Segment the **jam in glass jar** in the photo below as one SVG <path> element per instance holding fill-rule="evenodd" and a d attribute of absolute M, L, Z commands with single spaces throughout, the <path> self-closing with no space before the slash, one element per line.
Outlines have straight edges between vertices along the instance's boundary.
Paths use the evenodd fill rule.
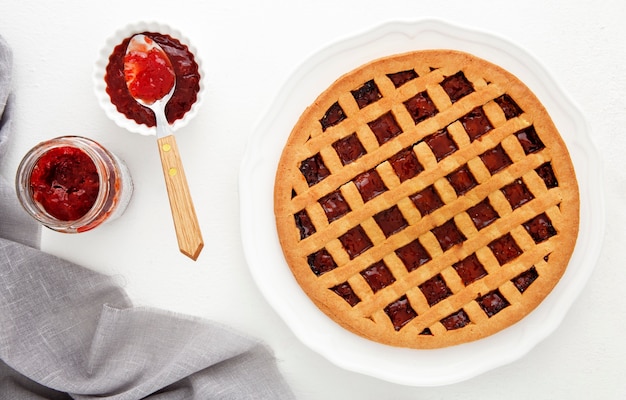
<path fill-rule="evenodd" d="M 53 230 L 66 233 L 78 233 L 88 231 L 121 215 L 130 201 L 133 190 L 133 183 L 125 163 L 94 140 L 78 136 L 63 136 L 39 143 L 25 155 L 18 168 L 16 178 L 16 190 L 19 201 L 27 212 L 40 223 Z"/>

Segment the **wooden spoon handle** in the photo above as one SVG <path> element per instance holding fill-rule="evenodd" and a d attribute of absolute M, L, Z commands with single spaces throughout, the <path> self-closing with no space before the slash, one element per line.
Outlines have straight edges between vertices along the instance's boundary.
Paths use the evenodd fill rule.
<path fill-rule="evenodd" d="M 157 141 L 167 190 L 177 238 L 180 251 L 195 261 L 198 257 L 204 245 L 195 210 L 188 186 L 175 138 L 172 134 L 158 139 Z"/>

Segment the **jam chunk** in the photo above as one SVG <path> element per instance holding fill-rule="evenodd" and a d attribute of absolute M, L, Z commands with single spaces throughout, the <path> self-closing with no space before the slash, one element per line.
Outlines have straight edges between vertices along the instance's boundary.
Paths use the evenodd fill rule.
<path fill-rule="evenodd" d="M 333 258 L 326 249 L 322 249 L 308 256 L 307 259 L 309 265 L 311 269 L 316 276 L 320 276 L 338 267 L 337 266 Z"/>
<path fill-rule="evenodd" d="M 367 202 L 379 195 L 385 192 L 387 188 L 376 170 L 372 169 L 356 176 L 353 181 L 359 192 L 364 202 Z"/>
<path fill-rule="evenodd" d="M 392 82 L 396 88 L 397 88 L 414 79 L 418 77 L 416 71 L 411 69 L 411 70 L 402 71 L 390 74 L 387 74 L 387 76 Z"/>
<path fill-rule="evenodd" d="M 477 229 L 480 230 L 494 222 L 499 217 L 496 211 L 492 207 L 488 198 L 487 198 L 482 201 L 474 206 L 469 208 L 467 212 L 474 224 Z"/>
<path fill-rule="evenodd" d="M 454 171 L 447 176 L 447 179 L 454 189 L 458 196 L 460 196 L 466 193 L 478 184 L 470 171 L 466 163 L 465 165 Z"/>
<path fill-rule="evenodd" d="M 45 152 L 37 161 L 31 173 L 29 185 L 34 200 L 42 206 L 48 214 L 62 221 L 75 221 L 87 214 L 94 205 L 100 191 L 100 177 L 96 165 L 89 155 L 79 148 L 68 146 L 62 146 L 53 148 Z"/>
<path fill-rule="evenodd" d="M 339 239 L 350 258 L 353 259 L 373 246 L 372 242 L 367 235 L 362 227 L 358 225 L 339 237 Z"/>
<path fill-rule="evenodd" d="M 467 114 L 460 118 L 460 123 L 461 122 L 471 141 L 472 142 L 492 130 L 493 128 L 482 107 L 479 106 L 475 108 Z"/>
<path fill-rule="evenodd" d="M 401 297 L 397 300 L 387 306 L 384 310 L 387 315 L 390 319 L 393 325 L 395 330 L 398 331 L 404 326 L 417 316 L 417 314 L 413 308 L 412 308 L 408 299 L 406 295 Z"/>
<path fill-rule="evenodd" d="M 324 163 L 320 153 L 318 153 L 311 157 L 306 159 L 301 163 L 299 168 L 309 186 L 313 186 L 324 179 L 331 174 L 330 172 Z"/>
<path fill-rule="evenodd" d="M 547 213 L 543 213 L 522 224 L 526 230 L 531 236 L 536 243 L 541 243 L 553 236 L 557 234 L 556 230 L 553 226 L 550 219 L 546 214 Z"/>
<path fill-rule="evenodd" d="M 331 288 L 329 289 L 344 299 L 349 305 L 353 307 L 361 301 L 361 300 L 358 296 L 353 290 L 351 286 L 348 282 L 345 282 Z"/>
<path fill-rule="evenodd" d="M 432 259 L 426 249 L 422 245 L 417 238 L 410 243 L 400 248 L 395 251 L 396 255 L 398 256 L 405 266 L 408 272 L 411 272 L 415 270 L 426 263 Z"/>
<path fill-rule="evenodd" d="M 389 161 L 401 182 L 412 178 L 424 170 L 424 169 L 414 153 L 412 146 L 399 152 L 390 158 Z"/>
<path fill-rule="evenodd" d="M 514 182 L 501 188 L 501 190 L 505 197 L 508 201 L 513 209 L 515 209 L 532 200 L 534 197 L 525 184 L 521 179 L 516 179 Z"/>
<path fill-rule="evenodd" d="M 465 76 L 463 72 L 460 71 L 455 74 L 447 77 L 440 83 L 442 87 L 449 97 L 452 103 L 454 103 L 463 97 L 473 92 L 474 92 L 474 87 Z"/>
<path fill-rule="evenodd" d="M 512 279 L 512 282 L 519 292 L 523 293 L 539 276 L 535 266 L 533 266 L 528 270 L 524 272 Z"/>
<path fill-rule="evenodd" d="M 431 330 L 429 329 L 431 328 L 426 328 L 418 335 L 422 335 L 431 336 L 433 335 Z"/>
<path fill-rule="evenodd" d="M 451 137 L 446 128 L 439 131 L 424 138 L 424 141 L 430 148 L 438 161 L 440 161 L 453 153 L 459 149 L 456 144 Z"/>
<path fill-rule="evenodd" d="M 360 273 L 369 285 L 374 293 L 392 284 L 395 280 L 393 275 L 384 262 L 382 260 L 372 265 Z"/>
<path fill-rule="evenodd" d="M 348 165 L 367 153 L 365 149 L 359 140 L 355 133 L 337 141 L 332 145 L 341 160 L 343 165 Z"/>
<path fill-rule="evenodd" d="M 386 237 L 388 237 L 400 231 L 408 226 L 408 223 L 403 216 L 399 208 L 394 205 L 394 206 L 377 214 L 373 217 L 376 222 L 383 232 Z"/>
<path fill-rule="evenodd" d="M 453 265 L 453 267 L 457 273 L 461 278 L 463 282 L 466 286 L 487 275 L 487 272 L 482 264 L 478 259 L 475 253 L 458 262 Z"/>
<path fill-rule="evenodd" d="M 330 223 L 340 218 L 346 214 L 351 211 L 351 209 L 339 190 L 337 190 L 321 198 L 319 202 L 323 209 Z"/>
<path fill-rule="evenodd" d="M 444 318 L 440 321 L 444 327 L 448 330 L 454 330 L 462 328 L 470 323 L 471 321 L 469 317 L 465 311 L 462 309 Z"/>
<path fill-rule="evenodd" d="M 383 144 L 402 133 L 402 131 L 395 118 L 391 111 L 384 114 L 375 120 L 368 123 L 368 125 L 376 137 L 379 145 Z"/>
<path fill-rule="evenodd" d="M 545 146 L 539 137 L 533 125 L 530 126 L 515 133 L 515 135 L 518 139 L 524 151 L 527 155 L 538 151 L 544 148 Z"/>
<path fill-rule="evenodd" d="M 425 297 L 428 303 L 431 307 L 446 298 L 452 295 L 452 294 L 441 274 L 439 274 L 419 285 L 419 288 Z"/>
<path fill-rule="evenodd" d="M 511 234 L 507 234 L 491 242 L 488 246 L 498 261 L 501 266 L 513 260 L 522 254 L 523 252 L 519 247 L 515 241 Z"/>
<path fill-rule="evenodd" d="M 493 175 L 508 166 L 512 164 L 512 162 L 510 158 L 504 150 L 501 144 L 487 151 L 480 155 L 480 158 L 488 170 Z"/>
<path fill-rule="evenodd" d="M 459 230 L 454 222 L 455 221 L 451 219 L 442 225 L 432 229 L 432 233 L 434 234 L 438 241 L 441 247 L 444 252 L 446 251 L 455 245 L 461 243 L 466 240 L 466 238 L 463 233 Z"/>
<path fill-rule="evenodd" d="M 437 209 L 443 206 L 444 204 L 433 185 L 430 185 L 421 191 L 415 194 L 410 196 L 410 198 L 415 205 L 423 216 L 427 215 L 431 213 Z"/>
<path fill-rule="evenodd" d="M 327 111 L 320 121 L 321 126 L 323 131 L 325 131 L 329 128 L 338 124 L 342 121 L 347 118 L 342 107 L 336 101 Z"/>
<path fill-rule="evenodd" d="M 476 299 L 476 300 L 480 306 L 487 315 L 490 318 L 499 312 L 503 309 L 510 305 L 510 304 L 498 289 L 497 289 L 485 295 Z"/>
<path fill-rule="evenodd" d="M 358 89 L 351 92 L 353 96 L 356 101 L 359 108 L 363 108 L 379 100 L 382 96 L 374 80 L 370 80 Z"/>
<path fill-rule="evenodd" d="M 522 112 L 521 108 L 517 104 L 507 93 L 493 100 L 500 106 L 501 110 L 502 109 L 507 120 L 519 116 Z"/>
<path fill-rule="evenodd" d="M 541 177 L 545 184 L 548 189 L 558 187 L 558 182 L 553 170 L 550 162 L 546 162 L 540 166 L 535 170 L 540 177 Z"/>
<path fill-rule="evenodd" d="M 300 240 L 304 239 L 310 236 L 316 232 L 316 230 L 306 210 L 304 209 L 294 214 L 295 222 L 299 230 L 300 234 Z"/>
<path fill-rule="evenodd" d="M 426 91 L 424 91 L 415 95 L 415 96 L 404 102 L 405 107 L 411 116 L 415 124 L 417 124 L 422 121 L 428 118 L 435 116 L 438 112 L 437 108 Z"/>

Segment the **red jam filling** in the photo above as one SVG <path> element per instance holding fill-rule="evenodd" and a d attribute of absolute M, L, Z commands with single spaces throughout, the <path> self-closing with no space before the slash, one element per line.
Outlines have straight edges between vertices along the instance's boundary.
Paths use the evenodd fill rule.
<path fill-rule="evenodd" d="M 491 205 L 488 199 L 486 199 L 481 202 L 467 210 L 468 214 L 472 220 L 477 230 L 480 230 L 494 222 L 499 216 L 498 215 Z"/>
<path fill-rule="evenodd" d="M 516 277 L 512 280 L 513 283 L 520 293 L 522 293 L 537 279 L 539 275 L 534 266 L 528 270 L 522 273 Z"/>
<path fill-rule="evenodd" d="M 146 52 L 140 51 L 132 51 L 128 53 L 125 58 L 125 66 L 124 73 L 128 88 L 132 96 L 149 104 L 161 99 L 171 90 L 175 83 L 176 76 L 172 67 L 169 61 L 159 49 L 154 48 Z"/>
<path fill-rule="evenodd" d="M 306 210 L 302 210 L 294 215 L 295 221 L 300 233 L 300 239 L 304 239 L 310 236 L 316 232 L 315 226 L 313 224 Z"/>
<path fill-rule="evenodd" d="M 553 236 L 557 234 L 557 232 L 546 213 L 542 213 L 534 218 L 522 224 L 531 236 L 536 243 L 541 243 Z"/>
<path fill-rule="evenodd" d="M 471 321 L 469 317 L 465 311 L 461 309 L 457 312 L 452 314 L 445 318 L 440 321 L 444 327 L 448 330 L 454 330 L 459 329 L 469 324 Z"/>
<path fill-rule="evenodd" d="M 373 169 L 374 170 L 367 171 L 355 177 L 354 180 L 355 185 L 359 191 L 364 202 L 368 202 L 368 201 L 385 192 L 387 189 L 385 185 L 377 171 Z"/>
<path fill-rule="evenodd" d="M 353 307 L 361 301 L 357 294 L 353 290 L 348 281 L 338 285 L 330 289 L 344 299 L 349 305 Z"/>
<path fill-rule="evenodd" d="M 505 197 L 509 202 L 512 208 L 515 209 L 532 200 L 534 197 L 521 179 L 517 179 L 512 183 L 500 189 Z"/>
<path fill-rule="evenodd" d="M 387 112 L 375 120 L 368 123 L 368 125 L 376 137 L 379 145 L 386 143 L 394 137 L 402 133 L 402 131 L 395 118 L 392 112 Z"/>
<path fill-rule="evenodd" d="M 401 182 L 412 178 L 424 170 L 423 167 L 417 158 L 411 146 L 401 151 L 390 158 L 389 161 Z"/>
<path fill-rule="evenodd" d="M 426 299 L 428 303 L 431 307 L 446 298 L 452 295 L 451 291 L 446 284 L 440 273 L 432 278 L 426 281 L 422 284 L 419 287 Z"/>
<path fill-rule="evenodd" d="M 414 79 L 418 77 L 418 74 L 413 70 L 407 70 L 399 72 L 390 74 L 387 75 L 389 79 L 393 82 L 394 86 L 397 88 Z"/>
<path fill-rule="evenodd" d="M 347 118 L 342 108 L 336 101 L 327 111 L 323 117 L 320 121 L 321 126 L 323 131 L 331 127 L 336 125 L 343 120 Z"/>
<path fill-rule="evenodd" d="M 441 247 L 444 252 L 452 247 L 457 244 L 461 243 L 466 240 L 466 238 L 463 233 L 459 230 L 452 219 L 442 225 L 432 229 L 432 233 L 434 234 L 438 241 Z"/>
<path fill-rule="evenodd" d="M 395 330 L 398 331 L 405 325 L 417 316 L 417 314 L 410 304 L 408 299 L 406 295 L 401 297 L 394 302 L 388 305 L 384 310 L 390 319 L 393 325 Z"/>
<path fill-rule="evenodd" d="M 487 272 L 483 266 L 478 259 L 475 253 L 458 262 L 453 265 L 453 267 L 457 273 L 461 278 L 466 286 L 479 279 L 487 275 Z"/>
<path fill-rule="evenodd" d="M 509 95 L 505 94 L 494 100 L 500 106 L 504 113 L 507 120 L 515 117 L 521 115 L 522 111 L 518 105 L 515 102 Z"/>
<path fill-rule="evenodd" d="M 546 162 L 535 170 L 540 177 L 542 178 L 548 189 L 555 188 L 553 187 L 558 187 L 558 182 L 554 173 L 550 162 Z"/>
<path fill-rule="evenodd" d="M 494 128 L 493 127 L 483 110 L 480 106 L 474 109 L 460 119 L 463 126 L 470 138 L 471 143 L 472 142 L 487 133 Z"/>
<path fill-rule="evenodd" d="M 347 231 L 344 235 L 342 235 L 339 239 L 350 258 L 353 259 L 373 246 L 371 241 L 363 229 L 360 225 L 359 225 Z"/>
<path fill-rule="evenodd" d="M 394 206 L 377 214 L 373 217 L 376 222 L 381 229 L 385 236 L 388 237 L 400 231 L 408 226 L 408 222 L 404 218 L 400 210 L 397 206 Z"/>
<path fill-rule="evenodd" d="M 95 164 L 89 156 L 78 148 L 66 146 L 54 148 L 45 153 L 36 163 L 31 174 L 30 183 L 33 199 L 42 206 L 45 211 L 53 217 L 63 221 L 72 221 L 77 220 L 86 214 L 94 204 L 99 192 L 99 176 Z"/>
<path fill-rule="evenodd" d="M 379 261 L 361 272 L 361 274 L 366 281 L 369 285 L 374 293 L 392 284 L 395 280 L 394 276 L 384 263 L 384 261 Z"/>
<path fill-rule="evenodd" d="M 319 202 L 323 209 L 327 217 L 329 222 L 333 222 L 341 217 L 351 211 L 350 207 L 343 197 L 340 191 L 338 190 L 325 196 L 319 200 Z"/>
<path fill-rule="evenodd" d="M 382 96 L 374 80 L 369 80 L 371 81 L 366 82 L 363 86 L 356 90 L 351 92 L 353 96 L 356 101 L 359 108 L 363 108 L 370 104 L 375 102 L 381 98 Z"/>
<path fill-rule="evenodd" d="M 353 134 L 349 136 L 344 138 L 337 141 L 332 145 L 341 160 L 343 165 L 346 165 L 356 160 L 362 156 L 366 154 L 366 151 L 356 135 L 357 134 Z"/>
<path fill-rule="evenodd" d="M 189 50 L 187 46 L 171 36 L 158 33 L 145 32 L 144 34 L 154 40 L 165 52 L 170 60 L 176 76 L 176 87 L 172 97 L 165 109 L 167 120 L 171 123 L 182 118 L 191 108 L 196 101 L 200 86 L 199 87 L 200 78 L 199 69 L 194 56 Z M 155 126 L 155 117 L 152 111 L 140 105 L 131 95 L 127 87 L 124 72 L 124 60 L 130 37 L 123 40 L 113 51 L 109 58 L 109 63 L 106 68 L 105 81 L 107 85 L 106 90 L 112 102 L 120 113 L 124 114 L 127 118 L 135 120 L 139 124 L 144 124 L 150 127 Z"/>
<path fill-rule="evenodd" d="M 423 216 L 431 213 L 437 209 L 443 206 L 443 202 L 437 193 L 434 187 L 432 185 L 409 197 L 410 198 Z"/>
<path fill-rule="evenodd" d="M 534 127 L 532 125 L 528 127 L 515 133 L 526 155 L 537 152 L 545 147 L 543 143 L 540 139 Z"/>
<path fill-rule="evenodd" d="M 487 315 L 489 317 L 491 317 L 499 312 L 503 309 L 510 305 L 510 304 L 502 294 L 497 289 L 477 299 L 477 301 L 480 306 Z"/>
<path fill-rule="evenodd" d="M 512 161 L 504 150 L 501 144 L 487 151 L 480 155 L 481 160 L 482 160 L 489 172 L 493 175 L 499 171 L 512 164 Z"/>
<path fill-rule="evenodd" d="M 491 242 L 488 246 L 491 250 L 501 266 L 521 255 L 522 251 L 517 244 L 513 238 L 510 234 L 507 234 Z"/>
<path fill-rule="evenodd" d="M 441 84 L 444 90 L 448 95 L 452 103 L 454 103 L 463 97 L 475 91 L 474 90 L 473 85 L 469 82 L 465 76 L 462 71 L 457 73 L 444 79 Z"/>
<path fill-rule="evenodd" d="M 446 128 L 424 138 L 424 140 L 428 145 L 431 149 L 437 160 L 440 161 L 444 158 L 458 150 L 458 148 L 455 143 L 450 136 Z"/>
<path fill-rule="evenodd" d="M 430 255 L 416 238 L 414 241 L 396 250 L 396 254 L 401 260 L 405 266 L 408 272 L 413 271 L 421 266 L 431 260 Z"/>
<path fill-rule="evenodd" d="M 319 152 L 317 154 L 303 161 L 302 162 L 299 168 L 301 172 L 304 176 L 306 181 L 309 186 L 313 186 L 331 174 L 328 169 L 325 165 Z"/>
<path fill-rule="evenodd" d="M 326 249 L 322 249 L 308 256 L 307 260 L 310 267 L 313 272 L 316 276 L 319 276 L 336 268 L 338 268 L 334 260 L 331 256 Z"/>
<path fill-rule="evenodd" d="M 477 185 L 477 183 L 470 171 L 467 165 L 465 165 L 448 175 L 447 178 L 451 185 L 459 196 L 463 195 Z"/>
<path fill-rule="evenodd" d="M 419 93 L 410 99 L 404 102 L 405 107 L 412 117 L 415 124 L 416 124 L 428 118 L 432 117 L 438 113 L 438 110 L 428 94 L 424 91 Z"/>

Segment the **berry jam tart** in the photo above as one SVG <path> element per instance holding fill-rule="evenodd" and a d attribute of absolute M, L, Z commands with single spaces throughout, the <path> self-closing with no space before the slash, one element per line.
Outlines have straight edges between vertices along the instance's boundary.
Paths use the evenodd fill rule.
<path fill-rule="evenodd" d="M 577 239 L 579 223 L 579 191 L 573 165 L 562 138 L 541 102 L 517 77 L 498 66 L 470 54 L 451 50 L 425 50 L 390 56 L 370 62 L 340 77 L 303 112 L 288 138 L 277 169 L 274 192 L 274 209 L 278 234 L 285 258 L 298 283 L 319 309 L 343 327 L 367 339 L 394 346 L 422 349 L 447 347 L 485 338 L 516 323 L 538 306 L 559 281 L 567 267 Z"/>

